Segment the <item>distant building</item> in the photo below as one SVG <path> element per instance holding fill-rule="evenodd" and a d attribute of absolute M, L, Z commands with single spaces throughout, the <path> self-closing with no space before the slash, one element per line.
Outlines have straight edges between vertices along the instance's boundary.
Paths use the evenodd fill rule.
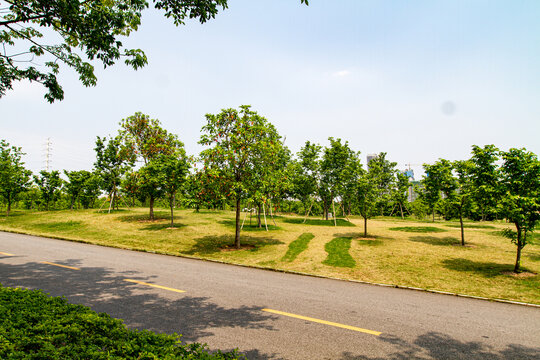
<path fill-rule="evenodd" d="M 366 164 L 369 168 L 369 164 L 372 160 L 377 158 L 378 156 L 378 154 L 368 154 L 366 158 L 367 160 Z"/>

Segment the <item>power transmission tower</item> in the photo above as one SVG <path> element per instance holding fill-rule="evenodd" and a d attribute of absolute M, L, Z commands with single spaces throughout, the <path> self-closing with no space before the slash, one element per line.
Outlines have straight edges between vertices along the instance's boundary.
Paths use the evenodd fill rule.
<path fill-rule="evenodd" d="M 48 173 L 50 170 L 50 165 L 52 161 L 51 159 L 52 155 L 52 143 L 49 137 L 47 140 L 45 144 L 45 168 Z"/>

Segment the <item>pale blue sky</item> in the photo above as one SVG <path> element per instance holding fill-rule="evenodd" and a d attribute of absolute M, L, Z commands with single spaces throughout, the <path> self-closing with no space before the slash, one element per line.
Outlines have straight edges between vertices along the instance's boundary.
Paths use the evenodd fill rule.
<path fill-rule="evenodd" d="M 154 11 L 146 12 L 139 32 L 124 41 L 127 45 L 144 49 L 150 64 L 136 72 L 121 64 L 98 72 L 98 85 L 93 88 L 84 88 L 70 69 L 62 70 L 61 79 L 66 95 L 65 100 L 51 105 L 43 99 L 43 91 L 39 86 L 22 83 L 0 101 L 0 137 L 25 149 L 27 166 L 36 172 L 44 167 L 44 144 L 48 136 L 52 141 L 52 167 L 56 169 L 92 169 L 94 137 L 116 133 L 120 119 L 139 111 L 159 119 L 168 130 L 178 134 L 191 155 L 201 150 L 197 144 L 205 113 L 215 113 L 224 108 L 248 104 L 274 124 L 286 139 L 286 144 L 295 152 L 308 140 L 326 145 L 329 136 L 345 139 L 363 155 L 384 151 L 404 169 L 407 163 L 420 164 L 441 158 L 460 159 L 469 157 L 471 145 L 495 144 L 501 148 L 524 147 L 540 155 L 540 1 L 413 1 L 311 0 L 308 8 L 297 0 L 230 0 L 229 9 L 219 14 L 215 20 L 203 25 L 193 22 L 177 28 Z M 413 166 L 418 174 L 421 166 Z"/>

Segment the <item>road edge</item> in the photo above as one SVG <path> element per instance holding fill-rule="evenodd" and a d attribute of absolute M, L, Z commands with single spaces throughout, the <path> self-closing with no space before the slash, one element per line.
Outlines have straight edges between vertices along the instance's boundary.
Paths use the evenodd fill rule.
<path fill-rule="evenodd" d="M 10 233 L 43 238 L 81 243 L 86 244 L 103 247 L 114 248 L 124 250 L 141 252 L 167 256 L 177 257 L 189 259 L 242 267 L 283 273 L 297 275 L 349 282 L 376 286 L 401 289 L 458 297 L 472 299 L 524 306 L 538 308 L 540 308 L 540 304 L 536 304 L 502 299 L 476 296 L 422 288 L 412 287 L 395 284 L 376 283 L 367 281 L 333 277 L 290 270 L 282 269 L 278 269 L 261 266 L 228 262 L 220 260 L 204 258 L 182 254 L 172 254 L 163 252 L 146 250 L 127 247 L 97 244 L 89 241 L 58 236 L 44 235 L 40 235 L 11 229 L 9 230 L 1 229 L 0 232 Z"/>

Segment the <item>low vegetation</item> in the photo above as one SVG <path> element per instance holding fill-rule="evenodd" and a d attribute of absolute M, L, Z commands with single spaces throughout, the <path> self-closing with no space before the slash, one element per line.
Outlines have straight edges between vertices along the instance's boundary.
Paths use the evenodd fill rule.
<path fill-rule="evenodd" d="M 333 239 L 325 245 L 325 249 L 328 254 L 327 258 L 323 262 L 323 264 L 336 267 L 344 267 L 353 268 L 356 264 L 355 260 L 351 256 L 349 253 L 349 250 L 351 246 L 351 237 L 339 237 Z"/>
<path fill-rule="evenodd" d="M 368 236 L 364 237 L 362 217 L 351 216 L 351 227 L 335 226 L 331 220 L 325 227 L 313 217 L 303 225 L 303 217 L 275 216 L 276 227 L 269 218 L 269 231 L 253 226 L 243 233 L 242 250 L 234 249 L 234 213 L 230 211 L 175 210 L 175 227 L 171 227 L 168 209 L 155 209 L 155 221 L 148 220 L 148 210 L 144 208 L 135 209 L 115 211 L 109 214 L 95 210 L 58 211 L 42 212 L 15 210 L 9 218 L 0 218 L 0 230 L 11 231 L 66 239 L 122 248 L 215 260 L 258 267 L 315 274 L 346 279 L 415 287 L 540 304 L 540 241 L 534 232 L 523 252 L 522 264 L 524 272 L 514 275 L 515 246 L 502 236 L 502 230 L 513 226 L 504 222 L 465 222 L 468 241 L 466 246 L 460 246 L 460 228 L 448 226 L 459 222 L 441 221 L 430 223 L 429 227 L 446 231 L 412 232 L 390 230 L 394 228 L 422 228 L 429 224 L 414 220 L 404 220 L 386 217 L 372 219 Z M 349 256 L 355 261 L 352 267 L 332 266 L 324 263 L 328 256 L 327 249 L 334 251 L 335 238 L 350 238 Z"/>
<path fill-rule="evenodd" d="M 116 319 L 104 313 L 97 313 L 84 306 L 67 303 L 65 298 L 51 297 L 39 290 L 30 290 L 15 288 L 8 288 L 0 286 L 0 358 L 5 359 L 205 359 L 238 359 L 239 355 L 235 351 L 227 353 L 217 352 L 209 353 L 204 345 L 196 343 L 190 344 L 182 344 L 178 335 L 157 334 L 146 330 L 128 330 L 121 320 Z"/>
<path fill-rule="evenodd" d="M 311 233 L 305 233 L 301 235 L 296 239 L 289 244 L 287 252 L 281 260 L 291 262 L 295 260 L 298 255 L 307 249 L 309 243 L 315 236 Z"/>

